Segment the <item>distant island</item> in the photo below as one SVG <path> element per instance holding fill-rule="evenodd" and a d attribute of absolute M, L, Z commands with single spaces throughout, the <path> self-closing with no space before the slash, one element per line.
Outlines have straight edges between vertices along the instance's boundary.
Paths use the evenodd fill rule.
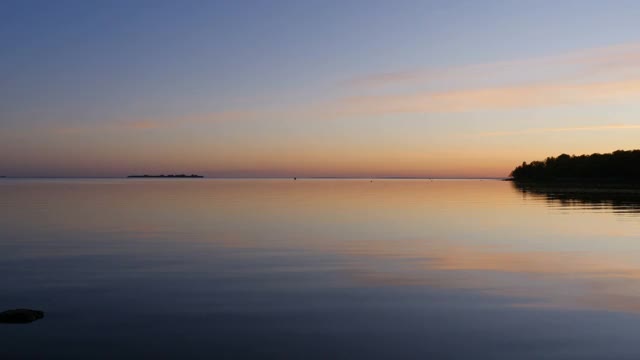
<path fill-rule="evenodd" d="M 128 178 L 203 178 L 203 176 L 199 175 L 192 174 L 190 175 L 183 174 L 155 175 L 148 175 L 144 174 L 146 175 L 129 175 Z"/>
<path fill-rule="evenodd" d="M 640 150 L 633 150 L 627 151 L 619 150 L 612 153 L 584 155 L 579 156 L 563 154 L 556 157 L 549 157 L 543 161 L 534 161 L 528 164 L 524 162 L 510 173 L 511 180 L 521 182 L 553 182 L 576 183 L 586 182 L 591 183 L 597 182 L 610 183 L 640 183 Z"/>

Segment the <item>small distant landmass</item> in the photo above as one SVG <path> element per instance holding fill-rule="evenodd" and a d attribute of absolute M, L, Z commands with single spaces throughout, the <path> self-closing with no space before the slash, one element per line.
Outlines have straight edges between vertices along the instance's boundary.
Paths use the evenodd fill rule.
<path fill-rule="evenodd" d="M 549 157 L 543 161 L 534 161 L 528 164 L 524 162 L 512 171 L 510 180 L 521 182 L 547 182 L 570 183 L 592 183 L 596 182 L 607 183 L 640 183 L 640 150 L 619 150 L 614 152 L 602 154 L 596 153 L 589 155 L 573 155 L 563 154 L 556 157 Z"/>
<path fill-rule="evenodd" d="M 129 175 L 128 178 L 203 178 L 203 176 L 194 174 L 189 175 L 183 174 L 172 174 L 164 175 L 166 174 L 158 175 L 150 175 L 146 174 L 144 175 Z"/>

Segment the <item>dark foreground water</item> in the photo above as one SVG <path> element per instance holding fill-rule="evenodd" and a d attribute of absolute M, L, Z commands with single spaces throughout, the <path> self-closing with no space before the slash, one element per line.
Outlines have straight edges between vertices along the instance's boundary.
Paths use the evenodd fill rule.
<path fill-rule="evenodd" d="M 0 310 L 25 306 L 46 311 L 45 319 L 26 325 L 0 324 L 0 359 L 399 359 L 639 359 L 640 353 L 640 202 L 634 192 L 611 194 L 522 189 L 503 181 L 349 180 L 11 180 L 0 180 Z"/>

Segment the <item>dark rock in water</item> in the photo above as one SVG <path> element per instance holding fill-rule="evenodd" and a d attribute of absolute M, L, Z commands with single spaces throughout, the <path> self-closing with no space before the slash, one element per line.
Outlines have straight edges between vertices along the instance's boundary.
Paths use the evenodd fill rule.
<path fill-rule="evenodd" d="M 8 310 L 0 313 L 0 323 L 30 323 L 44 317 L 44 312 L 36 310 L 24 309 L 14 309 L 12 310 Z"/>

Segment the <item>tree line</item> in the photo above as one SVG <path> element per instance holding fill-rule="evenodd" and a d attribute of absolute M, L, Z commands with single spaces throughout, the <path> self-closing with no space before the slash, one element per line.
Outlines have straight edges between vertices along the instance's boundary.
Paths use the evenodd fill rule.
<path fill-rule="evenodd" d="M 631 150 L 629 151 L 619 150 L 612 153 L 601 154 L 597 153 L 590 155 L 582 155 L 578 156 L 563 154 L 556 157 L 549 157 L 543 161 L 534 161 L 528 164 L 524 162 L 513 170 L 510 176 L 515 180 L 528 181 L 547 181 L 567 179 L 598 179 L 627 180 L 640 181 L 640 150 Z"/>

